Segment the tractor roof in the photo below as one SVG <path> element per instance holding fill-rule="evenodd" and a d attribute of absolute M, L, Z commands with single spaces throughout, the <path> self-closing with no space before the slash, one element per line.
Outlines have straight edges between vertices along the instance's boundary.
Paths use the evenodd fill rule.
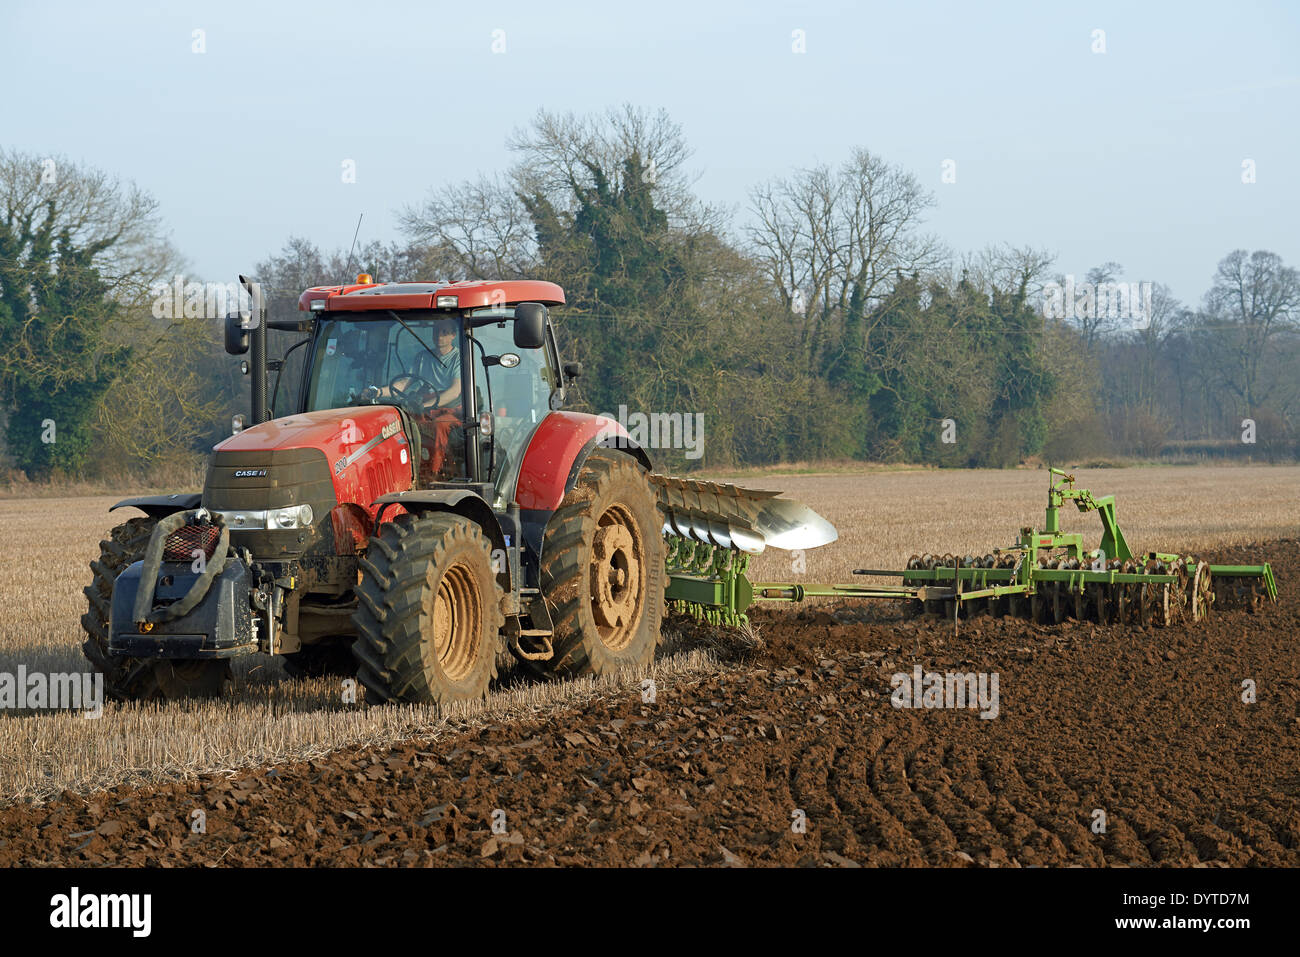
<path fill-rule="evenodd" d="M 447 308 L 458 309 L 513 305 L 522 302 L 539 302 L 548 306 L 565 304 L 564 292 L 559 285 L 545 281 L 525 280 L 494 281 L 472 280 L 453 282 L 395 282 L 376 284 L 364 273 L 355 284 L 347 285 L 312 287 L 301 293 L 298 305 L 299 311 L 358 311 L 382 309 L 401 310 Z M 324 305 L 313 305 L 322 300 Z"/>

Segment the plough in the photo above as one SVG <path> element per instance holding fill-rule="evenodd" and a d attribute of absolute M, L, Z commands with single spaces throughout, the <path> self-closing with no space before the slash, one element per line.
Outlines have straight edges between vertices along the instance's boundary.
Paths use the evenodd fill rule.
<path fill-rule="evenodd" d="M 1076 486 L 1074 475 L 1051 468 L 1044 528 L 1022 527 L 1014 544 L 980 555 L 914 554 L 901 570 L 859 568 L 853 575 L 900 580 L 898 584 L 813 584 L 798 582 L 750 582 L 747 576 L 749 558 L 771 543 L 784 548 L 812 548 L 835 540 L 835 529 L 809 508 L 775 498 L 776 494 L 679 479 L 657 481 L 667 540 L 668 599 L 672 608 L 713 624 L 739 626 L 747 622 L 747 610 L 755 601 L 800 602 L 813 597 L 902 600 L 907 614 L 941 616 L 956 621 L 979 614 L 1021 617 L 1047 624 L 1086 619 L 1104 624 L 1163 625 L 1201 621 L 1217 603 L 1257 610 L 1264 601 L 1277 601 L 1277 589 L 1271 566 L 1213 564 L 1188 556 L 1154 551 L 1134 554 L 1116 521 L 1114 496 L 1098 497 Z M 1081 512 L 1098 512 L 1104 530 L 1098 548 L 1086 550 L 1082 534 L 1061 532 L 1058 513 L 1069 502 Z"/>

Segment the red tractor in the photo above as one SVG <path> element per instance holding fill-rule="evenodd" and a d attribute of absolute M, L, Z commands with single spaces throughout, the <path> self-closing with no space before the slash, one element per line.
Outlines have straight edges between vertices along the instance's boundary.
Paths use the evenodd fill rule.
<path fill-rule="evenodd" d="M 353 285 L 309 288 L 299 299 L 300 319 L 269 325 L 306 334 L 299 406 L 291 415 L 268 417 L 267 370 L 284 372 L 283 361 L 267 364 L 265 311 L 226 319 L 226 351 L 251 354 L 252 422 L 214 448 L 202 493 L 132 498 L 116 504 L 144 512 L 113 529 L 93 567 L 84 650 L 114 696 L 129 700 L 219 693 L 230 677 L 232 658 L 259 653 L 281 655 L 294 675 L 356 674 L 369 700 L 437 703 L 482 698 L 510 654 L 537 675 L 574 676 L 648 664 L 658 643 L 665 588 L 664 524 L 647 454 L 610 420 L 560 409 L 579 365 L 561 362 L 547 308 L 565 302 L 560 286 L 536 281 L 374 284 L 364 275 Z"/>

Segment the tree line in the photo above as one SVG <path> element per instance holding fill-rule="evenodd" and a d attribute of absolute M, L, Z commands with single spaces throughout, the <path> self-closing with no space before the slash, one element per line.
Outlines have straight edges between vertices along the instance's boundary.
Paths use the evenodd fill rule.
<path fill-rule="evenodd" d="M 587 410 L 704 414 L 704 459 L 689 462 L 680 449 L 659 452 L 664 468 L 711 467 L 845 459 L 997 467 L 1035 459 L 1065 464 L 1110 457 L 1207 456 L 1295 457 L 1300 447 L 1300 275 L 1270 251 L 1228 251 L 1199 304 L 1183 304 L 1161 283 L 1125 284 L 1121 265 L 1104 262 L 1078 280 L 1058 273 L 1047 250 L 1006 245 L 957 256 L 923 226 L 934 197 L 908 172 L 861 148 L 840 163 L 801 169 L 756 185 L 741 219 L 697 196 L 687 166 L 691 152 L 679 126 L 665 113 L 625 107 L 587 116 L 542 112 L 507 141 L 514 163 L 505 171 L 438 187 L 400 211 L 400 236 L 351 250 L 328 250 L 294 235 L 249 270 L 264 286 L 272 316 L 293 314 L 300 290 L 370 272 L 377 280 L 537 278 L 558 282 L 568 303 L 554 312 L 564 356 L 585 365 L 573 405 Z M 229 415 L 247 407 L 247 381 L 221 349 L 220 319 L 195 308 L 158 309 L 158 294 L 186 264 L 166 239 L 154 200 L 132 184 L 68 162 L 0 151 L 0 385 L 5 457 L 28 476 L 104 476 L 196 460 L 229 431 Z M 276 409 L 293 408 L 300 349 L 286 363 Z M 283 353 L 298 336 L 272 333 L 271 356 Z"/>

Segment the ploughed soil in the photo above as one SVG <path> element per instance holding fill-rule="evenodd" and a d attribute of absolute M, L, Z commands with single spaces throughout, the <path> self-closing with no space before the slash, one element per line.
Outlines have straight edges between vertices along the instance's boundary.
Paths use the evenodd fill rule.
<path fill-rule="evenodd" d="M 385 748 L 345 751 L 320 760 L 142 789 L 128 788 L 0 809 L 0 865 L 313 865 L 944 865 L 1300 865 L 1300 541 L 1217 551 L 1217 562 L 1272 561 L 1282 600 L 1254 614 L 1217 609 L 1206 623 L 1143 630 L 1078 623 L 1053 626 L 980 618 L 960 623 L 904 619 L 896 607 L 841 604 L 755 612 L 760 649 L 734 655 L 714 675 L 660 684 L 650 704 L 635 683 L 574 711 Z M 939 672 L 998 673 L 998 716 L 984 719 L 975 709 L 894 708 L 890 676 L 917 666 Z M 191 829 L 195 810 L 205 814 L 204 834 Z M 1246 680 L 1254 683 L 1255 702 L 1243 701 Z"/>

